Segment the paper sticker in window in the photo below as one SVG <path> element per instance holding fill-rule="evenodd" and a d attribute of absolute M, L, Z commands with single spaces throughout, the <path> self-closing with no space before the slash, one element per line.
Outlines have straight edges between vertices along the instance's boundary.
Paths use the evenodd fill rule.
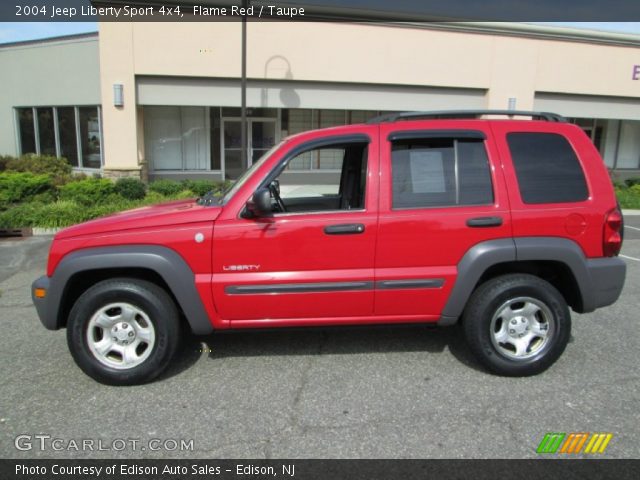
<path fill-rule="evenodd" d="M 410 167 L 413 193 L 442 193 L 446 192 L 443 163 L 442 152 L 437 151 L 415 150 L 410 150 Z"/>

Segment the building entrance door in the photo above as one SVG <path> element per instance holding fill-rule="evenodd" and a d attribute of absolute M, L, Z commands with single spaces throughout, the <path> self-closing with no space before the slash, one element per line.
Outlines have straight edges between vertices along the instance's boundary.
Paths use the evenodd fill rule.
<path fill-rule="evenodd" d="M 221 131 L 221 143 L 223 152 L 222 159 L 222 165 L 223 175 L 225 179 L 234 180 L 255 161 L 257 160 L 276 143 L 276 127 L 277 119 L 273 118 L 249 118 L 247 135 L 248 137 L 248 156 L 246 165 L 242 165 L 241 136 L 241 120 L 238 118 L 223 118 L 223 127 Z"/>

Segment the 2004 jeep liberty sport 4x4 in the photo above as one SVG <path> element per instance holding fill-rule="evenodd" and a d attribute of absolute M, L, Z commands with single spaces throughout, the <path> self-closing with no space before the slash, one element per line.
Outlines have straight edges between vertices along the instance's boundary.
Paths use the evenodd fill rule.
<path fill-rule="evenodd" d="M 32 297 L 43 325 L 49 329 L 67 328 L 68 346 L 80 369 L 98 381 L 111 384 L 133 384 L 150 381 L 166 368 L 175 354 L 182 328 L 201 335 L 228 329 L 341 325 L 426 323 L 442 325 L 460 324 L 471 351 L 486 368 L 500 375 L 523 376 L 543 372 L 560 357 L 570 337 L 571 321 L 569 307 L 580 314 L 615 303 L 624 285 L 625 263 L 617 257 L 622 243 L 622 218 L 607 171 L 599 153 L 581 129 L 555 114 L 530 112 L 457 112 L 394 113 L 362 124 L 306 132 L 284 139 L 250 167 L 221 198 L 206 196 L 196 201 L 179 201 L 120 213 L 64 229 L 55 236 L 49 254 L 46 275 L 33 282 Z M 527 116 L 532 119 L 486 118 L 487 113 Z M 300 166 L 312 164 L 327 169 L 301 175 Z"/>

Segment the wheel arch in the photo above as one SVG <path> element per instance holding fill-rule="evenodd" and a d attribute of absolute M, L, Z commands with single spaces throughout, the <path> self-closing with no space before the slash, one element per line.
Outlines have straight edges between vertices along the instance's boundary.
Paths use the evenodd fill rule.
<path fill-rule="evenodd" d="M 588 292 L 592 290 L 591 276 L 587 267 L 587 261 L 580 247 L 574 242 L 567 239 L 551 237 L 525 237 L 521 238 L 493 240 L 477 244 L 466 253 L 458 264 L 457 279 L 449 298 L 442 312 L 439 324 L 444 326 L 456 323 L 461 316 L 469 298 L 475 289 L 484 282 L 499 275 L 511 273 L 529 273 L 544 279 L 557 288 L 574 311 L 581 313 L 592 311 L 596 308 L 589 299 Z"/>
<path fill-rule="evenodd" d="M 192 331 L 197 334 L 207 334 L 214 331 L 195 284 L 195 275 L 186 262 L 178 253 L 166 247 L 146 245 L 105 247 L 85 249 L 74 252 L 62 259 L 51 278 L 47 301 L 46 325 L 55 330 L 66 326 L 66 317 L 78 296 L 89 287 L 104 279 L 118 277 L 138 278 L 150 281 L 165 289 L 175 302 L 184 315 Z"/>

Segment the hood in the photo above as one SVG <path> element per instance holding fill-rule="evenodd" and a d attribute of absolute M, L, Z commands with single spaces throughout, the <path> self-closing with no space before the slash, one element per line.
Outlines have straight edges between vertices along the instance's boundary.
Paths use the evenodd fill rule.
<path fill-rule="evenodd" d="M 89 235 L 93 235 L 117 231 L 168 226 L 211 221 L 212 222 L 217 218 L 221 210 L 220 206 L 204 206 L 196 204 L 194 200 L 180 200 L 172 202 L 142 207 L 113 214 L 66 228 L 57 233 L 55 239 L 61 239 Z"/>

